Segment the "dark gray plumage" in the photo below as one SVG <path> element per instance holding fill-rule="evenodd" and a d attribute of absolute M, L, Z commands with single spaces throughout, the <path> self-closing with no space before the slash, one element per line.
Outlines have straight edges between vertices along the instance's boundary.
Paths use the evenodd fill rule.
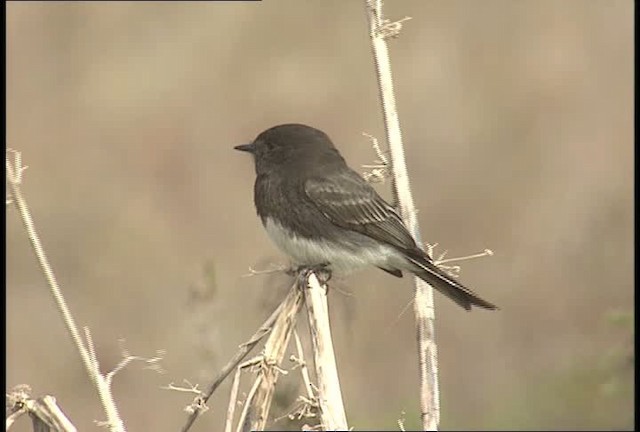
<path fill-rule="evenodd" d="M 496 310 L 496 305 L 486 301 L 435 265 L 427 254 L 418 247 L 394 208 L 383 200 L 371 186 L 354 171 L 350 169 L 327 135 L 321 131 L 301 124 L 285 124 L 265 130 L 250 144 L 234 147 L 253 154 L 257 176 L 254 191 L 254 199 L 257 212 L 272 240 L 299 265 L 327 265 L 333 271 L 344 273 L 369 265 L 374 265 L 399 278 L 404 270 L 412 272 L 467 310 L 474 306 Z"/>

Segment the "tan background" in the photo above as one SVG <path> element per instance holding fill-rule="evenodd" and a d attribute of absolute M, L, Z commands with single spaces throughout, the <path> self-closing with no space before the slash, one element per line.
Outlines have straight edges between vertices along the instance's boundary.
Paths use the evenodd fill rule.
<path fill-rule="evenodd" d="M 118 338 L 135 354 L 148 355 L 166 348 L 163 376 L 132 366 L 116 378 L 114 392 L 129 431 L 178 431 L 190 396 L 158 389 L 161 385 L 186 379 L 204 384 L 266 317 L 287 288 L 282 276 L 241 277 L 250 265 L 260 269 L 285 260 L 264 233 L 252 206 L 253 167 L 247 155 L 232 151 L 232 146 L 252 140 L 262 130 L 277 123 L 302 122 L 327 130 L 354 168 L 375 159 L 363 131 L 384 137 L 362 1 L 271 2 L 7 3 L 7 145 L 22 151 L 27 170 L 24 189 L 44 244 L 79 324 L 91 327 L 105 371 L 119 361 Z M 463 263 L 462 279 L 503 310 L 466 312 L 436 296 L 443 429 L 631 429 L 633 425 L 633 185 L 633 2 L 610 0 L 540 1 L 396 1 L 386 3 L 389 18 L 414 17 L 391 47 L 398 106 L 423 237 L 460 256 L 491 248 L 496 256 Z M 400 315 L 412 297 L 411 284 L 373 269 L 336 282 L 330 301 L 338 362 L 350 423 L 356 428 L 396 429 L 404 410 L 407 428 L 418 427 L 416 347 L 411 309 Z M 28 382 L 37 394 L 53 393 L 80 430 L 96 430 L 93 419 L 103 420 L 97 400 L 55 309 L 14 208 L 7 213 L 7 386 Z M 212 408 L 193 430 L 221 430 L 229 387 L 228 382 L 211 402 Z M 283 380 L 275 411 L 282 413 L 296 396 L 296 373 Z M 26 419 L 16 430 L 29 430 Z M 284 419 L 272 428 L 289 427 Z"/>

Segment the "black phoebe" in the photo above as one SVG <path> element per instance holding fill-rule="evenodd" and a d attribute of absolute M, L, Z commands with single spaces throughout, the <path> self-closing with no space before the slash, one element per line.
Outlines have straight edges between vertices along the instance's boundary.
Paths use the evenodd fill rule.
<path fill-rule="evenodd" d="M 257 176 L 254 188 L 255 206 L 265 228 L 272 240 L 300 266 L 325 266 L 331 271 L 342 273 L 349 272 L 368 265 L 372 265 L 400 278 L 403 270 L 411 272 L 469 311 L 472 305 L 495 310 L 496 306 L 484 300 L 435 265 L 427 254 L 417 246 L 395 209 L 381 198 L 375 190 L 357 173 L 350 169 L 328 136 L 322 131 L 300 124 L 286 124 L 273 127 L 261 133 L 251 144 L 239 145 L 234 148 L 253 154 Z"/>

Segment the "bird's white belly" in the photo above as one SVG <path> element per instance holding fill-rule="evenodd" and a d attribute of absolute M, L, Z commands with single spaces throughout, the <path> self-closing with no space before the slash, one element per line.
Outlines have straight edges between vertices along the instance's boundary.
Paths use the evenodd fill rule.
<path fill-rule="evenodd" d="M 271 218 L 267 218 L 265 228 L 270 237 L 282 251 L 288 255 L 297 265 L 317 265 L 329 262 L 332 271 L 340 273 L 349 273 L 370 265 L 383 266 L 387 263 L 389 256 L 396 253 L 390 248 L 383 245 L 367 245 L 356 250 L 347 248 L 339 243 L 320 239 L 309 239 L 296 236 Z"/>

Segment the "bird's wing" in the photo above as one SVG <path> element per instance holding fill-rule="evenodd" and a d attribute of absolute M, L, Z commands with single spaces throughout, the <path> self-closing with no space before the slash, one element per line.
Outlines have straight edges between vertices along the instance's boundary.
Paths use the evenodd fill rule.
<path fill-rule="evenodd" d="M 404 250 L 414 250 L 417 246 L 395 209 L 383 200 L 370 185 L 363 180 L 356 172 L 349 169 L 335 172 L 331 175 L 312 177 L 306 180 L 304 187 L 305 192 L 309 198 L 322 213 L 335 225 L 361 233 L 379 241 Z"/>

